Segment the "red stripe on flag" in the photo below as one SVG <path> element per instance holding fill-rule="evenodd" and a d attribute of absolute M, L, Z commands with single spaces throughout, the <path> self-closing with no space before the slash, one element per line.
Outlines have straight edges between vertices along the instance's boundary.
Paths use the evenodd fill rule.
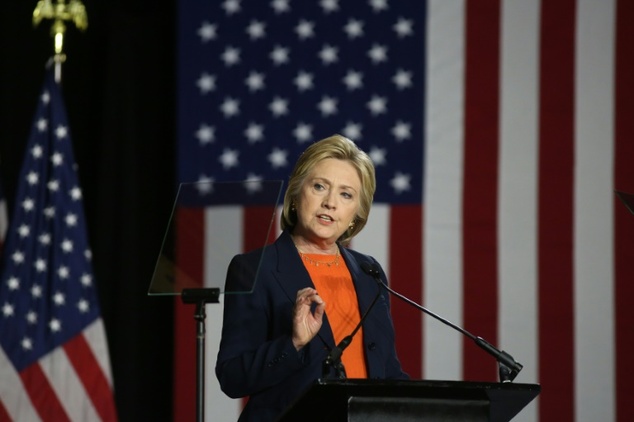
<path fill-rule="evenodd" d="M 499 65 L 500 7 L 499 0 L 467 2 L 466 25 L 465 134 L 463 213 L 463 249 L 464 327 L 469 331 L 484 338 L 492 344 L 497 344 L 497 320 L 498 316 L 497 293 L 497 219 L 499 110 Z M 466 341 L 463 348 L 464 369 L 463 374 L 465 380 L 497 380 L 496 362 L 471 342 Z"/>
<path fill-rule="evenodd" d="M 418 205 L 412 206 L 402 206 L 390 207 L 389 230 L 390 235 L 389 248 L 389 281 L 393 289 L 417 303 L 422 303 L 422 281 L 423 277 L 422 268 L 423 251 L 422 246 L 422 226 L 423 222 L 422 207 Z M 396 346 L 403 369 L 413 378 L 422 378 L 422 337 L 422 320 L 423 316 L 420 311 L 401 301 L 392 301 L 392 313 L 396 334 Z"/>
<path fill-rule="evenodd" d="M 175 300 L 175 310 L 174 381 L 174 420 L 196 420 L 196 326 L 194 318 L 194 307 L 190 305 L 184 305 L 179 296 Z M 205 231 L 204 212 L 203 208 L 191 209 L 182 209 L 177 210 L 176 249 L 176 255 L 175 260 L 178 264 L 180 270 L 176 273 L 177 283 L 182 276 L 190 279 L 201 288 L 204 271 L 204 235 Z"/>
<path fill-rule="evenodd" d="M 253 206 L 245 208 L 243 216 L 244 237 L 243 240 L 244 250 L 248 251 L 263 247 L 266 244 L 273 242 L 277 236 L 272 219 L 274 216 L 275 208 L 272 206 Z"/>
<path fill-rule="evenodd" d="M 0 421 L 8 421 L 6 422 L 12 421 L 12 420 L 7 410 L 4 406 L 2 400 L 0 400 Z M 1 253 L 1 249 L 0 251 Z"/>
<path fill-rule="evenodd" d="M 573 259 L 574 151 L 574 89 L 575 71 L 574 66 L 576 5 L 574 0 L 542 1 L 541 8 L 540 74 L 541 78 L 540 95 L 538 210 L 539 227 L 538 232 L 539 349 L 539 379 L 545 393 L 540 396 L 540 421 L 574 421 L 574 398 L 575 394 L 574 357 Z"/>
<path fill-rule="evenodd" d="M 117 420 L 112 392 L 109 383 L 91 349 L 83 335 L 78 335 L 64 345 L 64 349 L 78 376 L 81 380 L 87 394 L 91 399 L 93 405 L 103 421 L 113 421 Z"/>
<path fill-rule="evenodd" d="M 80 334 L 66 343 L 63 347 L 78 377 L 80 378 L 85 390 L 97 412 L 103 421 L 117 421 L 112 391 L 108 381 L 84 336 Z"/>
<path fill-rule="evenodd" d="M 43 422 L 62 422 L 70 420 L 58 397 L 38 363 L 35 363 L 24 370 L 20 372 L 20 377 L 35 409 Z"/>
<path fill-rule="evenodd" d="M 634 293 L 634 271 L 632 265 L 634 261 L 634 216 L 629 213 L 622 203 L 615 199 L 615 225 L 614 229 L 615 243 L 615 321 L 616 346 L 615 348 L 616 406 L 617 421 L 634 421 L 634 407 L 631 403 L 632 389 L 632 376 L 634 372 L 634 336 L 631 331 L 634 326 L 634 309 L 631 304 Z M 634 83 L 632 77 L 634 73 L 634 28 L 634 3 L 630 0 L 619 0 L 617 4 L 616 18 L 615 123 L 615 189 L 634 194 L 634 142 L 632 138 L 634 131 Z"/>
<path fill-rule="evenodd" d="M 276 209 L 262 205 L 261 207 L 249 207 L 245 208 L 243 216 L 243 225 L 244 229 L 243 240 L 243 250 L 248 251 L 260 248 L 267 244 L 272 243 L 276 238 L 278 233 L 272 228 L 276 226 L 271 220 Z M 242 401 L 243 408 L 248 401 L 248 397 L 244 397 Z"/>

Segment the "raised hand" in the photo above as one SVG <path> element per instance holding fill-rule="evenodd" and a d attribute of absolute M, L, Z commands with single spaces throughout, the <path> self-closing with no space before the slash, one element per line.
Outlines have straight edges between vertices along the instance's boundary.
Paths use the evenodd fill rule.
<path fill-rule="evenodd" d="M 299 350 L 312 340 L 321 327 L 323 320 L 323 316 L 325 307 L 325 303 L 315 289 L 308 287 L 298 291 L 295 304 L 293 311 L 293 329 L 292 340 L 296 349 Z M 316 305 L 313 311 L 312 309 L 314 302 Z"/>

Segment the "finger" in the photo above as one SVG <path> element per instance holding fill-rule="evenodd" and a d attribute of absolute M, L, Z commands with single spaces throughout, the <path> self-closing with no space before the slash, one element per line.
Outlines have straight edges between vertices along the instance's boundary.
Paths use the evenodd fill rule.
<path fill-rule="evenodd" d="M 323 298 L 315 291 L 314 293 L 307 297 L 311 300 L 310 301 L 315 303 L 320 304 L 324 303 Z"/>
<path fill-rule="evenodd" d="M 318 293 L 317 292 L 314 288 L 310 287 L 305 287 L 307 288 L 300 289 L 297 293 L 298 297 L 300 295 L 306 296 L 314 294 Z"/>
<path fill-rule="evenodd" d="M 323 315 L 325 312 L 325 303 L 322 299 L 321 303 L 317 304 L 317 306 L 315 307 L 313 315 L 316 320 L 321 322 Z"/>
<path fill-rule="evenodd" d="M 310 288 L 305 288 L 298 291 L 296 297 L 296 301 L 298 302 L 303 301 L 307 299 L 311 302 L 313 301 L 313 296 L 318 295 L 317 291 L 315 289 L 308 287 Z"/>

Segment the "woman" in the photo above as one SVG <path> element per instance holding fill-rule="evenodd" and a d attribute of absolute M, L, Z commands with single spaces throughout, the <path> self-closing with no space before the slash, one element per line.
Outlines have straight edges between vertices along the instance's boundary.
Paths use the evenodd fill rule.
<path fill-rule="evenodd" d="M 281 219 L 282 233 L 273 244 L 260 250 L 234 257 L 229 267 L 226 283 L 226 292 L 243 290 L 253 284 L 257 272 L 252 294 L 226 294 L 222 335 L 216 366 L 216 373 L 222 389 L 231 398 L 250 396 L 239 421 L 273 421 L 318 378 L 337 375 L 334 368 L 324 367 L 325 360 L 342 339 L 352 333 L 363 315 L 380 291 L 380 296 L 342 356 L 341 361 L 349 378 L 407 378 L 397 358 L 394 343 L 394 333 L 387 294 L 361 266 L 368 263 L 380 267 L 372 257 L 344 248 L 366 224 L 376 187 L 374 167 L 369 157 L 347 138 L 336 135 L 313 144 L 301 155 L 291 175 L 285 195 Z M 380 277 L 386 282 L 384 271 L 380 270 Z"/>

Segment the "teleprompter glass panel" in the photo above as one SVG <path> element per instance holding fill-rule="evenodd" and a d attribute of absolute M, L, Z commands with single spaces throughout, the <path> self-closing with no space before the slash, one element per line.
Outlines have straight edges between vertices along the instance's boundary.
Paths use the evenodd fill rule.
<path fill-rule="evenodd" d="M 249 268 L 238 269 L 242 276 L 239 284 L 225 290 L 225 281 L 228 267 L 232 257 L 248 250 L 262 250 L 275 236 L 272 232 L 278 204 L 280 200 L 283 181 L 248 180 L 237 182 L 202 182 L 180 183 L 147 295 L 180 295 L 183 289 L 206 288 L 218 288 L 223 293 L 250 293 L 257 279 L 261 254 L 257 255 Z"/>

